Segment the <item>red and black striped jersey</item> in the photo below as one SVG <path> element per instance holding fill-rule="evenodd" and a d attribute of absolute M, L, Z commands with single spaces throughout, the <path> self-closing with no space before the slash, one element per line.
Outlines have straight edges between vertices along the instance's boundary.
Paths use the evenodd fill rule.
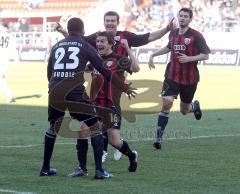
<path fill-rule="evenodd" d="M 196 84 L 199 80 L 199 72 L 197 67 L 198 61 L 196 61 L 185 63 L 180 63 L 178 58 L 179 54 L 180 53 L 184 54 L 188 56 L 195 56 L 201 53 L 206 54 L 210 53 L 210 50 L 202 34 L 194 29 L 190 28 L 183 34 L 179 34 L 179 28 L 176 29 L 170 33 L 169 38 L 169 42 L 167 46 L 171 51 L 170 61 L 167 66 L 165 74 L 165 78 L 173 81 L 180 84 L 187 85 L 192 85 Z"/>
<path fill-rule="evenodd" d="M 92 73 L 92 80 L 90 92 L 90 96 L 94 103 L 96 105 L 104 107 L 109 107 L 114 106 L 119 109 L 120 107 L 120 100 L 122 92 L 121 88 L 117 88 L 117 87 L 102 76 L 98 71 L 94 69 Z M 103 64 L 106 69 L 112 73 L 110 74 L 115 74 L 118 78 L 119 82 L 123 83 L 125 82 L 124 71 L 131 73 L 130 67 L 131 63 L 130 59 L 126 57 L 120 56 L 114 53 L 110 53 L 112 54 L 106 56 L 102 56 L 103 60 Z"/>
<path fill-rule="evenodd" d="M 122 38 L 123 39 L 126 39 L 130 48 L 133 47 L 137 47 L 145 45 L 149 43 L 148 39 L 150 34 L 151 33 L 140 34 L 140 35 L 127 31 L 117 31 L 115 36 L 114 38 L 114 42 L 113 51 L 118 55 L 125 56 L 129 56 L 121 43 Z M 96 41 L 97 33 L 95 33 L 91 35 L 85 37 L 85 40 L 91 44 L 92 46 L 96 47 Z"/>

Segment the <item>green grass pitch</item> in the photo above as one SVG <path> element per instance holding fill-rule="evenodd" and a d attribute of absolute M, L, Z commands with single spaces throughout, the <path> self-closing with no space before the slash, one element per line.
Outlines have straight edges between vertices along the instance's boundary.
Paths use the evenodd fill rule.
<path fill-rule="evenodd" d="M 124 120 L 122 124 L 122 136 L 129 141 L 130 146 L 139 152 L 139 165 L 136 173 L 127 172 L 128 160 L 124 157 L 119 161 L 114 161 L 112 148 L 110 146 L 108 158 L 104 166 L 107 170 L 113 173 L 115 177 L 109 180 L 93 180 L 94 166 L 91 146 L 89 146 L 88 169 L 89 177 L 70 178 L 65 176 L 76 167 L 77 163 L 75 147 L 75 140 L 61 137 L 57 139 L 51 165 L 57 168 L 58 174 L 54 177 L 39 177 L 39 172 L 42 163 L 44 131 L 48 127 L 47 118 L 47 90 L 46 63 L 41 63 L 21 63 L 18 67 L 15 63 L 10 64 L 8 75 L 8 82 L 13 91 L 17 101 L 7 105 L 5 95 L 0 96 L 0 186 L 0 193 L 185 193 L 239 193 L 240 189 L 240 147 L 240 92 L 239 88 L 240 80 L 240 67 L 199 66 L 201 78 L 195 98 L 200 100 L 203 111 L 203 118 L 199 121 L 194 120 L 193 114 L 182 116 L 179 112 L 179 100 L 176 100 L 165 134 L 165 140 L 161 151 L 153 150 L 152 143 L 158 113 L 138 115 L 135 123 L 130 123 Z M 128 77 L 134 84 L 134 80 L 151 79 L 162 80 L 165 66 L 159 66 L 154 70 L 149 71 L 147 65 L 142 65 L 140 73 Z"/>

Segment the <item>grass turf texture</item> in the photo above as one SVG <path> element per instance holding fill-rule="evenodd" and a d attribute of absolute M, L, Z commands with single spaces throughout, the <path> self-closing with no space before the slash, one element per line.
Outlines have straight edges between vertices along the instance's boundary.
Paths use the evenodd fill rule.
<path fill-rule="evenodd" d="M 122 122 L 122 133 L 126 140 L 130 139 L 130 146 L 139 152 L 139 167 L 136 173 L 127 172 L 128 160 L 124 157 L 118 162 L 113 160 L 112 151 L 110 147 L 108 159 L 104 167 L 116 176 L 111 180 L 97 181 L 93 180 L 94 170 L 92 150 L 90 145 L 88 164 L 89 176 L 82 178 L 72 178 L 66 177 L 67 173 L 71 172 L 77 164 L 74 139 L 58 138 L 52 161 L 52 166 L 58 168 L 58 175 L 54 177 L 38 177 L 42 162 L 43 148 L 43 138 L 45 129 L 48 125 L 47 120 L 47 95 L 46 64 L 40 63 L 24 63 L 17 67 L 11 63 L 8 80 L 16 98 L 16 102 L 9 105 L 4 102 L 4 96 L 0 97 L 2 103 L 0 107 L 0 154 L 1 158 L 0 163 L 1 170 L 0 181 L 0 192 L 7 190 L 14 190 L 20 192 L 49 193 L 177 193 L 238 193 L 240 189 L 239 163 L 240 159 L 239 152 L 240 134 L 239 129 L 240 123 L 239 119 L 240 111 L 239 97 L 240 67 L 200 67 L 201 80 L 195 97 L 200 100 L 203 109 L 204 115 L 201 121 L 195 121 L 193 115 L 182 116 L 179 112 L 179 100 L 175 104 L 166 131 L 163 150 L 157 151 L 152 148 L 152 139 L 155 129 L 157 114 L 138 115 L 135 123 Z M 155 78 L 161 80 L 164 72 L 164 66 L 160 66 L 154 71 L 147 71 L 147 66 L 142 66 L 141 73 L 134 75 L 128 79 Z M 24 145 L 33 145 L 28 147 Z M 176 138 L 171 140 L 168 138 Z"/>

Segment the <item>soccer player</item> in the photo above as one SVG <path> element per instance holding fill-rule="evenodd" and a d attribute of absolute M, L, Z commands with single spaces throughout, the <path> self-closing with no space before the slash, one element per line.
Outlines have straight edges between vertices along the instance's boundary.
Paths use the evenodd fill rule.
<path fill-rule="evenodd" d="M 7 25 L 3 24 L 4 25 L 0 25 L 0 59 L 1 57 L 0 66 L 0 94 L 4 92 L 5 94 L 6 92 L 8 102 L 10 103 L 14 101 L 13 94 L 7 83 L 6 77 L 7 75 L 7 71 L 9 63 L 10 53 L 10 44 L 11 36 L 8 30 Z"/>
<path fill-rule="evenodd" d="M 210 50 L 206 43 L 205 39 L 201 33 L 189 27 L 190 22 L 192 21 L 193 13 L 191 9 L 187 8 L 181 8 L 178 14 L 178 18 L 179 28 L 174 29 L 169 36 L 169 41 L 168 45 L 157 51 L 151 55 L 149 61 L 149 65 L 150 69 L 155 67 L 153 63 L 153 58 L 156 56 L 165 54 L 171 51 L 170 61 L 167 66 L 165 73 L 165 78 L 162 91 L 162 97 L 163 103 L 161 111 L 158 117 L 157 128 L 157 132 L 156 139 L 153 145 L 156 149 L 161 149 L 162 139 L 164 131 L 168 121 L 170 110 L 173 104 L 174 98 L 175 100 L 179 94 L 180 96 L 180 110 L 183 115 L 185 115 L 188 113 L 193 112 L 197 120 L 201 120 L 202 114 L 199 101 L 196 100 L 192 102 L 197 86 L 199 79 L 199 72 L 197 67 L 198 61 L 207 60 L 209 56 Z"/>
<path fill-rule="evenodd" d="M 69 36 L 55 44 L 52 49 L 48 63 L 48 74 L 47 72 L 49 83 L 49 96 L 48 119 L 50 126 L 46 131 L 45 137 L 44 154 L 44 159 L 42 168 L 40 172 L 40 176 L 50 176 L 56 174 L 56 169 L 50 168 L 50 161 L 52 154 L 57 133 L 56 132 L 56 125 L 58 126 L 65 113 L 65 110 L 68 109 L 71 117 L 79 121 L 84 121 L 91 131 L 91 141 L 93 149 L 96 169 L 95 174 L 95 179 L 111 178 L 111 174 L 103 170 L 102 165 L 103 139 L 101 132 L 101 126 L 99 123 L 99 119 L 96 115 L 93 107 L 88 99 L 83 85 L 84 81 L 83 74 L 87 62 L 90 61 L 96 69 L 110 81 L 116 84 L 114 77 L 109 71 L 102 67 L 102 60 L 93 47 L 83 40 L 84 29 L 84 25 L 81 19 L 77 18 L 71 18 L 67 25 Z M 84 110 L 80 113 L 75 111 L 71 111 L 73 107 L 68 102 L 84 103 L 84 105 L 88 105 L 88 111 L 92 114 L 84 114 Z M 64 92 L 66 86 L 72 89 Z M 56 88 L 58 88 L 61 87 L 59 93 L 56 92 Z M 64 96 L 64 99 L 59 99 L 60 94 Z M 56 107 L 55 102 L 62 106 Z"/>
<path fill-rule="evenodd" d="M 104 24 L 105 30 L 113 33 L 114 35 L 114 42 L 113 51 L 117 54 L 123 56 L 128 56 L 128 52 L 126 51 L 124 46 L 121 42 L 122 39 L 126 39 L 128 43 L 129 48 L 133 47 L 137 47 L 145 45 L 162 37 L 172 29 L 174 28 L 174 25 L 173 20 L 164 28 L 154 32 L 142 34 L 137 34 L 127 31 L 118 31 L 117 28 L 119 24 L 120 17 L 118 13 L 114 11 L 109 11 L 104 14 Z M 96 47 L 96 42 L 97 32 L 85 37 L 85 40 L 91 44 L 92 46 Z M 104 137 L 104 148 L 103 160 L 104 162 L 107 156 L 108 139 Z M 67 36 L 67 32 L 62 28 L 60 24 L 56 25 L 56 30 L 63 34 L 65 36 Z M 121 154 L 117 149 L 114 153 L 114 157 L 117 161 L 121 158 Z"/>
<path fill-rule="evenodd" d="M 99 116 L 103 117 L 103 126 L 106 127 L 102 129 L 107 131 L 108 139 L 111 145 L 129 158 L 130 164 L 128 170 L 131 172 L 135 172 L 137 168 L 137 152 L 130 149 L 128 143 L 121 139 L 120 135 L 121 121 L 121 110 L 120 106 L 121 90 L 114 85 L 112 85 L 110 81 L 109 83 L 95 68 L 92 73 L 92 80 L 90 94 L 91 92 L 91 98 L 96 106 L 112 109 L 114 112 L 107 115 L 103 112 L 97 112 Z M 134 56 L 130 48 L 129 48 L 126 39 L 121 41 L 130 58 L 117 55 L 113 52 L 112 48 L 114 44 L 114 37 L 112 33 L 104 31 L 106 32 L 98 32 L 96 40 L 96 46 L 99 53 L 103 59 L 104 63 L 104 67 L 108 70 L 110 70 L 112 74 L 116 74 L 123 84 L 125 80 L 124 73 L 126 71 L 130 73 L 139 71 L 139 65 L 137 60 Z M 87 136 L 84 140 L 82 136 L 81 139 L 78 139 L 78 145 L 77 143 L 79 166 L 69 176 L 73 177 L 80 176 L 84 176 L 86 171 L 87 145 Z M 109 130 L 107 123 L 111 123 L 112 120 L 113 124 Z"/>

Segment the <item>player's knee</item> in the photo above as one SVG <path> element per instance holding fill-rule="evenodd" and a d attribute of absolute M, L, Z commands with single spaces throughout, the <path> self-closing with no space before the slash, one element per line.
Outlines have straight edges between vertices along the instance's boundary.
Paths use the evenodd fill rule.
<path fill-rule="evenodd" d="M 84 139 L 88 138 L 89 134 L 89 129 L 88 128 L 84 128 L 83 130 L 81 127 L 78 133 L 78 138 L 80 139 Z"/>
<path fill-rule="evenodd" d="M 161 112 L 162 111 L 165 112 L 169 112 L 172 106 L 172 103 L 167 102 L 163 103 Z"/>
<path fill-rule="evenodd" d="M 119 142 L 112 139 L 111 138 L 110 142 L 108 138 L 109 143 L 110 143 L 114 148 L 119 149 L 121 145 Z"/>
<path fill-rule="evenodd" d="M 102 127 L 100 123 L 101 122 L 96 122 L 95 124 L 89 127 L 90 131 L 90 136 L 100 135 L 102 131 Z"/>
<path fill-rule="evenodd" d="M 119 140 L 121 139 L 113 136 L 115 135 L 108 135 L 108 141 L 113 147 L 117 149 L 121 148 L 122 144 L 121 140 Z"/>

